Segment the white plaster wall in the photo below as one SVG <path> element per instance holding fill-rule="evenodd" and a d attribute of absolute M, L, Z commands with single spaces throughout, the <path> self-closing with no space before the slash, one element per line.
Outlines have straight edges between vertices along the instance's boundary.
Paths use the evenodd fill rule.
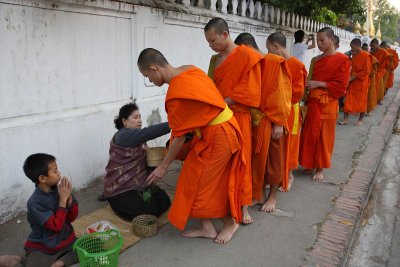
<path fill-rule="evenodd" d="M 266 51 L 265 42 L 268 35 L 276 30 L 268 23 L 237 16 L 191 7 L 192 14 L 164 10 L 109 1 L 82 2 L 77 0 L 51 1 L 6 0 L 0 3 L 0 149 L 0 223 L 5 222 L 19 211 L 24 210 L 26 201 L 35 186 L 22 173 L 23 160 L 31 153 L 44 152 L 54 154 L 58 160 L 59 167 L 63 174 L 71 177 L 75 188 L 81 188 L 97 177 L 103 175 L 108 156 L 109 141 L 114 132 L 113 117 L 118 114 L 119 107 L 133 99 L 139 104 L 144 126 L 166 120 L 164 108 L 164 99 L 167 87 L 157 88 L 141 76 L 136 66 L 136 60 L 141 50 L 148 47 L 159 49 L 173 65 L 193 64 L 207 72 L 210 57 L 213 53 L 204 37 L 203 28 L 212 16 L 220 16 L 228 20 L 233 40 L 240 33 L 246 31 L 254 35 L 261 50 Z M 294 28 L 279 28 L 288 36 L 288 43 L 292 43 Z M 168 136 L 150 142 L 151 146 L 164 145 Z M 319 51 L 310 51 L 310 58 Z"/>

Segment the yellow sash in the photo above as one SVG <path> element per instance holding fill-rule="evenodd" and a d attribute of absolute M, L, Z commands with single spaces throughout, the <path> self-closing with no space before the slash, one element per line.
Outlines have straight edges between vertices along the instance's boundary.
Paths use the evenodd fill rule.
<path fill-rule="evenodd" d="M 299 130 L 299 111 L 300 107 L 299 102 L 296 104 L 291 106 L 294 108 L 294 120 L 293 127 L 291 133 L 293 135 L 294 135 L 298 134 Z"/>
<path fill-rule="evenodd" d="M 232 110 L 226 105 L 224 110 L 214 118 L 214 119 L 210 121 L 208 125 L 216 125 L 221 124 L 228 121 L 232 118 L 233 114 Z M 202 136 L 199 128 L 195 129 L 195 131 L 198 138 L 201 139 Z"/>

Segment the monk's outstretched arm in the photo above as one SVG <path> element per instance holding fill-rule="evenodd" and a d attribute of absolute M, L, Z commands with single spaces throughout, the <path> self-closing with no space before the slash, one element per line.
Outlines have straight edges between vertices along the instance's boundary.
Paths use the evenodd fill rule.
<path fill-rule="evenodd" d="M 159 180 L 166 174 L 168 166 L 170 165 L 172 161 L 176 158 L 180 151 L 185 141 L 185 135 L 182 136 L 178 137 L 177 137 L 172 140 L 172 142 L 169 147 L 168 152 L 164 159 L 158 167 L 148 176 L 147 181 L 151 183 L 157 182 Z"/>

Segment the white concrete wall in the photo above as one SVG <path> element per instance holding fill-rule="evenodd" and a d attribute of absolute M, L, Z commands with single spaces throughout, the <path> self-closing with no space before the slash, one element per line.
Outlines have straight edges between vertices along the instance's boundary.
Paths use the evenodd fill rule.
<path fill-rule="evenodd" d="M 164 99 L 167 87 L 158 88 L 146 82 L 137 70 L 136 59 L 141 50 L 147 47 L 159 49 L 173 65 L 193 64 L 207 71 L 209 59 L 213 53 L 204 38 L 203 27 L 211 17 L 220 16 L 228 21 L 233 39 L 244 30 L 254 35 L 261 49 L 265 51 L 265 40 L 268 35 L 278 29 L 288 35 L 288 44 L 293 42 L 293 33 L 297 28 L 273 24 L 269 22 L 192 7 L 182 6 L 186 13 L 105 0 L 83 2 L 78 0 L 48 1 L 2 0 L 0 4 L 0 144 L 0 223 L 4 222 L 25 208 L 25 202 L 35 187 L 24 175 L 21 167 L 26 157 L 32 153 L 43 152 L 56 155 L 61 173 L 71 177 L 75 188 L 80 189 L 97 177 L 103 175 L 108 156 L 109 141 L 114 132 L 113 117 L 118 114 L 119 107 L 133 99 L 137 99 L 145 126 L 165 120 Z M 150 145 L 163 145 L 167 137 L 154 140 Z M 349 40 L 342 39 L 341 51 L 347 51 Z M 309 52 L 310 58 L 319 52 L 315 50 Z M 167 8 L 171 8 L 171 4 L 165 3 Z"/>

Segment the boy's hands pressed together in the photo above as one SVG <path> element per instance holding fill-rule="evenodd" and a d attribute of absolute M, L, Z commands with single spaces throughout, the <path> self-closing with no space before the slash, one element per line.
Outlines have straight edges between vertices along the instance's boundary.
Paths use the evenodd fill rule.
<path fill-rule="evenodd" d="M 59 202 L 59 206 L 65 208 L 66 208 L 67 204 L 67 202 L 71 196 L 71 203 L 72 201 L 71 193 L 72 189 L 72 185 L 70 181 L 69 181 L 67 177 L 63 177 L 58 185 Z"/>

